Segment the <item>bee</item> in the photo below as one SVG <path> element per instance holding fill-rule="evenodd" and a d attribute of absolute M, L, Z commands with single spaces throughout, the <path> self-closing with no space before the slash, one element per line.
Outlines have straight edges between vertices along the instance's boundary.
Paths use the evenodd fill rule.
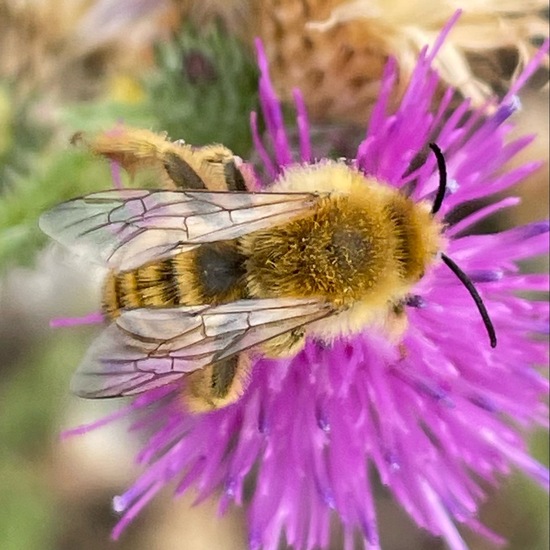
<path fill-rule="evenodd" d="M 494 345 L 497 341 L 486 309 L 469 278 L 442 251 L 444 245 L 443 226 L 435 217 L 445 195 L 446 173 L 444 157 L 436 144 L 430 144 L 439 161 L 440 185 L 434 204 L 415 202 L 397 189 L 366 175 L 344 161 L 326 161 L 288 167 L 265 193 L 248 192 L 238 158 L 220 144 L 197 149 L 181 142 L 172 142 L 147 130 L 121 129 L 118 133 L 104 134 L 86 143 L 93 152 L 117 161 L 130 172 L 147 164 L 158 168 L 166 181 L 161 189 L 128 189 L 99 192 L 58 205 L 40 218 L 41 230 L 66 246 L 80 251 L 109 269 L 103 289 L 103 311 L 109 324 L 91 346 L 73 378 L 72 389 L 79 396 L 94 398 L 132 395 L 186 378 L 182 396 L 189 410 L 202 413 L 236 402 L 246 388 L 253 356 L 288 357 L 299 353 L 308 337 L 329 343 L 337 337 L 354 334 L 370 326 L 379 326 L 397 344 L 406 328 L 405 304 L 412 288 L 437 261 L 443 260 L 463 282 L 475 301 Z"/>

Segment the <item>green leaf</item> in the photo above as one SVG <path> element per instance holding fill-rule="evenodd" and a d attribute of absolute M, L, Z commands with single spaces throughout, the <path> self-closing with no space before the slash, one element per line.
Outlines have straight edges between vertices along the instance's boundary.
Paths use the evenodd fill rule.
<path fill-rule="evenodd" d="M 172 139 L 183 139 L 194 145 L 203 145 L 211 143 L 222 143 L 241 156 L 248 156 L 252 145 L 249 124 L 250 111 L 257 109 L 258 103 L 257 83 L 258 72 L 254 59 L 239 41 L 216 26 L 199 31 L 186 26 L 170 42 L 158 44 L 156 51 L 157 69 L 144 82 L 150 107 L 158 125 L 156 129 L 167 131 Z"/>

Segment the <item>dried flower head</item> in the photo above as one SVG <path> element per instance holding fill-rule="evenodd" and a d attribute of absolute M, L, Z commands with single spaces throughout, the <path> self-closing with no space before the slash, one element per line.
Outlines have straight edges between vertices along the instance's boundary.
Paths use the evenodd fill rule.
<path fill-rule="evenodd" d="M 316 118 L 335 118 L 365 122 L 378 95 L 383 68 L 389 55 L 397 59 L 399 78 L 395 87 L 393 100 L 398 101 L 405 91 L 414 70 L 417 56 L 426 44 L 433 44 L 445 23 L 457 8 L 456 3 L 446 1 L 412 2 L 401 0 L 380 1 L 364 0 L 343 0 L 295 2 L 284 0 L 270 3 L 272 9 L 258 9 L 257 17 L 261 37 L 264 41 L 275 87 L 284 99 L 290 99 L 293 87 L 302 89 L 310 113 Z M 505 90 L 535 52 L 535 41 L 548 36 L 548 23 L 544 15 L 546 0 L 517 1 L 494 1 L 466 0 L 460 3 L 463 14 L 433 61 L 443 82 L 454 87 L 471 100 L 474 106 L 479 106 L 495 92 Z"/>
<path fill-rule="evenodd" d="M 528 455 L 521 433 L 524 429 L 547 424 L 547 409 L 542 400 L 548 391 L 548 381 L 536 368 L 547 361 L 547 342 L 539 336 L 548 332 L 548 303 L 520 297 L 519 293 L 547 290 L 548 276 L 520 273 L 517 262 L 547 252 L 549 223 L 545 221 L 492 234 L 467 234 L 475 223 L 518 202 L 514 196 L 498 200 L 452 223 L 450 215 L 465 204 L 509 189 L 540 165 L 536 162 L 507 172 L 504 164 L 533 139 L 526 137 L 507 143 L 511 116 L 520 105 L 515 93 L 539 65 L 548 45 L 531 61 L 509 94 L 488 114 L 465 101 L 444 119 L 455 90 L 449 89 L 435 105 L 440 78 L 431 67 L 447 36 L 448 26 L 431 50 L 421 52 L 397 111 L 388 115 L 387 108 L 398 74 L 395 60 L 387 64 L 365 137 L 352 161 L 359 170 L 389 186 L 406 189 L 413 181 L 412 197 L 417 200 L 433 197 L 439 185 L 435 159 L 430 155 L 418 158 L 434 140 L 444 152 L 451 184 L 439 214 L 446 222 L 447 253 L 459 262 L 481 293 L 500 339 L 496 350 L 488 345 L 485 328 L 465 288 L 441 262 L 424 275 L 406 304 L 409 327 L 402 341 L 405 352 L 371 329 L 327 347 L 311 340 L 297 356 L 282 360 L 260 360 L 254 365 L 250 385 L 238 403 L 207 414 L 190 414 L 183 409 L 180 381 L 142 394 L 115 416 L 132 415 L 145 443 L 137 458 L 145 471 L 128 491 L 114 499 L 114 507 L 122 516 L 114 531 L 115 539 L 161 488 L 174 483 L 176 495 L 194 488 L 198 501 L 217 494 L 221 512 L 233 504 L 248 505 L 249 548 L 276 550 L 282 537 L 297 550 L 328 547 L 332 516 L 337 515 L 343 526 L 344 548 L 350 550 L 358 533 L 368 548 L 381 548 L 371 482 L 374 472 L 418 525 L 443 538 L 452 550 L 466 549 L 455 523 L 460 523 L 494 540 L 500 539 L 477 520 L 477 511 L 487 489 L 515 467 L 548 488 L 548 471 Z M 252 126 L 257 151 L 262 160 L 266 188 L 289 164 L 314 162 L 303 98 L 295 92 L 300 143 L 298 155 L 291 150 L 278 100 L 269 77 L 266 56 L 258 42 L 261 105 L 266 128 L 266 143 L 261 139 L 253 113 Z M 245 484 L 253 490 L 245 497 Z"/>
<path fill-rule="evenodd" d="M 222 24 L 229 31 L 234 34 L 241 35 L 248 32 L 250 24 L 250 13 L 252 1 L 248 0 L 206 0 L 199 2 L 192 0 L 182 0 L 173 7 L 179 11 L 179 15 L 183 20 L 188 21 L 199 28 L 209 25 L 215 21 Z M 268 5 L 264 7 L 268 10 Z"/>

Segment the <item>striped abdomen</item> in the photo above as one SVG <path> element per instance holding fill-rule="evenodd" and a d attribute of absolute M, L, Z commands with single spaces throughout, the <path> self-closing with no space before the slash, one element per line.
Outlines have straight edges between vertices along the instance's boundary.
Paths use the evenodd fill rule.
<path fill-rule="evenodd" d="M 132 309 L 144 307 L 170 307 L 225 303 L 246 297 L 245 276 L 245 257 L 239 252 L 235 241 L 224 241 L 202 245 L 188 252 L 146 264 L 134 270 L 123 272 L 110 272 L 104 287 L 103 309 L 110 318 L 117 317 L 122 309 Z"/>

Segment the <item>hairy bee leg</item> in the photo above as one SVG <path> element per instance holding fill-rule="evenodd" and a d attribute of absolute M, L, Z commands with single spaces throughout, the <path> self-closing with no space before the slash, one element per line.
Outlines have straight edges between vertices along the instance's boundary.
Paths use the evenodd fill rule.
<path fill-rule="evenodd" d="M 205 189 L 213 191 L 246 191 L 247 189 L 244 177 L 235 161 L 239 160 L 229 149 L 221 145 L 210 145 L 202 147 L 194 147 L 180 143 L 178 148 L 175 147 L 164 155 L 164 166 L 167 175 L 176 188 L 185 189 Z"/>
<path fill-rule="evenodd" d="M 305 344 L 305 330 L 302 328 L 298 328 L 264 342 L 261 347 L 262 355 L 269 358 L 277 358 L 292 357 L 301 351 Z"/>
<path fill-rule="evenodd" d="M 227 185 L 228 190 L 233 191 L 247 191 L 247 187 L 245 182 L 245 178 L 234 160 L 233 160 L 226 163 L 224 167 L 224 173 Z"/>
<path fill-rule="evenodd" d="M 400 301 L 396 303 L 390 304 L 385 322 L 385 331 L 387 334 L 390 341 L 399 345 L 400 350 L 405 347 L 401 342 L 402 338 L 406 331 L 408 326 L 408 319 L 404 301 Z"/>
<path fill-rule="evenodd" d="M 220 191 L 246 191 L 245 179 L 238 168 L 235 155 L 225 146 L 218 144 L 196 147 L 186 144 L 184 140 L 170 141 L 165 134 L 158 134 L 148 130 L 121 126 L 113 130 L 89 137 L 81 133 L 75 134 L 71 140 L 73 144 L 82 143 L 94 153 L 117 162 L 132 176 L 141 168 L 150 167 L 158 169 L 164 181 L 162 187 L 169 188 Z"/>
<path fill-rule="evenodd" d="M 207 412 L 225 407 L 237 401 L 248 387 L 251 362 L 250 356 L 246 353 L 241 353 L 210 365 L 186 376 L 183 397 L 186 406 L 189 411 L 195 413 Z"/>
<path fill-rule="evenodd" d="M 171 181 L 177 188 L 186 189 L 195 189 L 199 190 L 208 188 L 205 182 L 186 160 L 183 159 L 181 155 L 174 152 L 167 152 L 163 158 L 163 165 L 166 172 Z"/>
<path fill-rule="evenodd" d="M 242 353 L 207 366 L 186 376 L 185 385 L 182 396 L 188 411 L 194 413 L 203 413 L 219 409 L 230 405 L 240 398 L 248 386 L 251 367 L 251 359 L 248 353 Z M 262 355 L 273 357 L 293 356 L 303 347 L 305 340 L 305 332 L 301 329 L 297 329 L 270 340 L 262 345 Z"/>
<path fill-rule="evenodd" d="M 119 163 L 132 177 L 137 170 L 147 166 L 153 166 L 158 163 L 165 146 L 169 144 L 165 134 L 157 134 L 149 130 L 121 126 L 112 130 L 89 136 L 81 132 L 76 133 L 70 141 L 74 145 L 81 143 L 93 153 Z"/>

